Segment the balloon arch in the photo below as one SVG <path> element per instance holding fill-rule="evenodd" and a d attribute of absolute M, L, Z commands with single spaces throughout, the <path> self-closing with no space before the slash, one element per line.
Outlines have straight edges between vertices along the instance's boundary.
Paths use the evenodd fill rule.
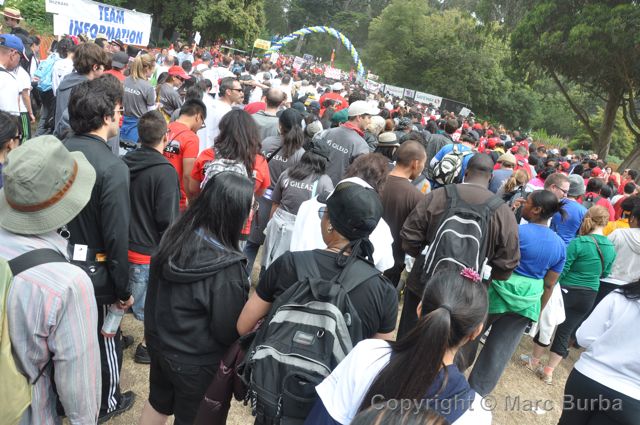
<path fill-rule="evenodd" d="M 279 51 L 285 45 L 303 35 L 315 33 L 325 33 L 330 35 L 337 39 L 339 39 L 345 47 L 350 53 L 353 60 L 357 67 L 357 72 L 359 76 L 364 76 L 365 72 L 363 65 L 356 50 L 348 38 L 334 28 L 325 26 L 314 26 L 300 29 L 292 33 L 272 44 L 271 48 L 265 53 L 268 54 Z"/>

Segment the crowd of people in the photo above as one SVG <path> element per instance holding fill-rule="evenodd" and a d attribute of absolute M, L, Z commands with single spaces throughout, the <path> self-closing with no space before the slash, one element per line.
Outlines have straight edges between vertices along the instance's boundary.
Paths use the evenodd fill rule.
<path fill-rule="evenodd" d="M 21 424 L 57 424 L 65 415 L 72 424 L 103 423 L 131 408 L 137 395 L 120 387 L 124 349 L 135 343 L 119 326 L 127 311 L 144 326 L 144 338 L 135 346 L 134 361 L 149 365 L 149 392 L 139 424 L 164 424 L 172 414 L 176 424 L 224 423 L 233 391 L 250 403 L 257 424 L 491 423 L 491 412 L 482 408 L 482 399 L 494 390 L 526 332 L 533 337 L 533 350 L 518 360 L 535 378 L 553 386 L 555 369 L 576 347 L 583 350 L 566 383 L 564 394 L 589 405 L 581 409 L 565 404 L 558 424 L 636 424 L 640 414 L 640 340 L 630 328 L 640 319 L 640 200 L 636 169 L 617 170 L 594 155 L 547 147 L 523 133 L 414 101 L 366 91 L 356 80 L 330 81 L 311 63 L 298 70 L 284 54 L 276 62 L 184 44 L 178 49 L 141 49 L 105 38 L 62 37 L 40 61 L 20 30 L 20 11 L 5 7 L 3 14 L 13 33 L 0 35 L 0 266 L 2 369 L 16 372 L 5 383 L 26 385 L 29 400 L 0 399 L 0 407 Z M 393 401 L 418 401 L 410 415 L 389 407 Z"/>

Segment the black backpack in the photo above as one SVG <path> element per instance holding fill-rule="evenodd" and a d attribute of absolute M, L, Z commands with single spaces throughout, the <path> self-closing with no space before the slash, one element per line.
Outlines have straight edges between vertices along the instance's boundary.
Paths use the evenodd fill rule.
<path fill-rule="evenodd" d="M 582 205 L 587 209 L 588 209 L 596 205 L 599 200 L 603 197 L 599 195 L 594 197 L 592 193 L 583 199 L 583 201 Z"/>
<path fill-rule="evenodd" d="M 438 225 L 438 229 L 432 242 L 427 251 L 421 277 L 422 282 L 426 284 L 431 276 L 441 267 L 447 264 L 455 264 L 461 268 L 469 267 L 481 274 L 486 261 L 487 243 L 487 231 L 489 227 L 489 222 L 493 214 L 503 203 L 502 199 L 495 195 L 489 198 L 484 204 L 476 205 L 468 204 L 459 197 L 456 185 L 448 185 L 444 187 L 448 201 L 446 210 Z"/>
<path fill-rule="evenodd" d="M 256 335 L 240 373 L 248 387 L 246 402 L 251 402 L 252 413 L 260 424 L 303 424 L 317 398 L 315 388 L 346 356 L 357 342 L 363 339 L 361 321 L 349 298 L 349 293 L 364 282 L 380 273 L 374 266 L 361 259 L 350 258 L 344 269 L 330 281 L 319 278 L 320 274 L 313 252 L 294 252 L 293 257 L 298 280 L 277 299 Z"/>

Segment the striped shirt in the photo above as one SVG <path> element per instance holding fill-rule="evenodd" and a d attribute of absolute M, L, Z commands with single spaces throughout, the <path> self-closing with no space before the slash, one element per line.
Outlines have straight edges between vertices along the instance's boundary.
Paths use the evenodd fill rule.
<path fill-rule="evenodd" d="M 93 287 L 89 278 L 78 266 L 62 263 L 50 263 L 31 268 L 14 278 L 7 300 L 7 313 L 10 336 L 18 368 L 33 382 L 52 356 L 57 392 L 70 424 L 89 424 L 96 423 L 100 406 L 101 379 L 100 370 L 100 355 L 97 336 L 97 310 Z M 49 365 L 33 388 L 31 405 L 22 417 L 20 425 L 35 424 L 42 425 L 59 424 L 63 421 L 57 416 L 55 399 L 51 381 L 52 370 Z M 34 249 L 45 248 L 55 249 L 67 256 L 67 242 L 54 232 L 33 236 L 22 236 L 0 229 L 0 258 L 9 260 Z"/>

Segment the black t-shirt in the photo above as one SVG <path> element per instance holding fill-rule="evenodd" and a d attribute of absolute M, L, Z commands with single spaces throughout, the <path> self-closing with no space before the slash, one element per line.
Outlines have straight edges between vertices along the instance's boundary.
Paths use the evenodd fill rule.
<path fill-rule="evenodd" d="M 379 274 L 362 283 L 348 294 L 350 299 L 362 322 L 364 338 L 371 338 L 374 334 L 391 332 L 395 329 L 398 310 L 397 294 L 394 287 L 386 280 L 383 275 Z M 293 258 L 297 253 L 287 252 L 281 256 L 266 270 L 255 291 L 262 300 L 272 303 L 280 295 L 298 280 Z M 336 262 L 337 253 L 321 250 L 313 250 L 314 255 L 322 279 L 331 280 L 342 270 Z"/>

